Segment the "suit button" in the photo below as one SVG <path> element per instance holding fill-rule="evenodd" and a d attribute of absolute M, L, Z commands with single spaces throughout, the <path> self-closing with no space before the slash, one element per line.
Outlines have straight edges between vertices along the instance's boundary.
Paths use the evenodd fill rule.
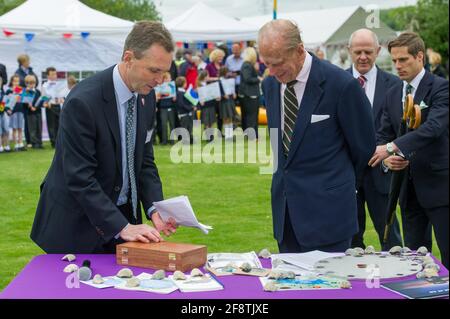
<path fill-rule="evenodd" d="M 115 186 L 114 189 L 114 191 L 119 192 L 120 191 L 120 187 L 119 186 Z"/>

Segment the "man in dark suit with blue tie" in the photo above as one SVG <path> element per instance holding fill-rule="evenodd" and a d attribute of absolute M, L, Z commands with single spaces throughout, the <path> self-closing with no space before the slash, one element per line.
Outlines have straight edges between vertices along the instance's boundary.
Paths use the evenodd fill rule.
<path fill-rule="evenodd" d="M 173 43 L 169 32 L 161 23 L 144 21 L 136 23 L 126 40 L 121 62 L 81 82 L 68 94 L 61 116 L 60 125 L 53 162 L 41 186 L 41 193 L 31 234 L 31 238 L 47 253 L 114 253 L 116 244 L 127 241 L 156 242 L 161 241 L 160 230 L 167 235 L 175 231 L 176 225 L 171 221 L 164 223 L 152 203 L 163 199 L 161 183 L 154 160 L 151 139 L 152 132 L 151 128 L 155 114 L 155 96 L 153 88 L 162 82 L 164 72 L 169 71 L 172 60 Z M 148 219 L 152 220 L 155 228 L 142 223 L 141 204 Z"/>
<path fill-rule="evenodd" d="M 377 57 L 381 49 L 377 36 L 374 32 L 368 29 L 359 29 L 350 36 L 348 48 L 352 61 L 352 67 L 347 70 L 358 80 L 371 104 L 375 130 L 379 129 L 381 125 L 380 121 L 383 107 L 386 101 L 385 96 L 388 89 L 402 81 L 399 78 L 378 68 L 375 63 Z M 387 242 L 385 244 L 383 239 L 386 220 L 386 209 L 390 185 L 391 172 L 383 172 L 381 166 L 373 167 L 367 166 L 363 179 L 357 190 L 357 198 L 359 231 L 353 238 L 352 243 L 352 247 L 360 247 L 365 248 L 364 237 L 366 218 L 366 203 L 369 214 L 379 238 L 382 250 L 387 251 L 394 246 L 403 246 L 400 232 L 399 223 L 395 217 Z"/>
<path fill-rule="evenodd" d="M 344 251 L 350 247 L 352 237 L 358 230 L 356 194 L 356 186 L 375 148 L 375 134 L 370 104 L 357 81 L 348 73 L 309 54 L 304 48 L 298 27 L 291 21 L 281 19 L 272 21 L 263 26 L 259 32 L 258 42 L 261 58 L 270 71 L 270 75 L 263 83 L 263 91 L 265 96 L 272 146 L 278 164 L 272 180 L 272 206 L 274 235 L 278 243 L 280 252 L 303 252 L 317 250 L 333 252 Z"/>
<path fill-rule="evenodd" d="M 449 88 L 448 81 L 432 74 L 424 69 L 425 44 L 417 34 L 410 32 L 405 32 L 388 44 L 388 48 L 400 78 L 404 81 L 391 88 L 386 95 L 386 104 L 383 112 L 380 129 L 377 133 L 377 148 L 369 164 L 375 166 L 382 162 L 386 168 L 397 171 L 405 169 L 406 175 L 401 188 L 399 201 L 402 213 L 402 220 L 405 245 L 412 249 L 416 249 L 426 243 L 428 228 L 431 221 L 443 263 L 448 269 L 449 263 L 449 135 L 448 127 L 449 121 Z M 418 105 L 420 109 L 421 124 L 418 128 L 413 129 L 401 136 L 397 136 L 403 112 L 403 102 L 409 93 L 413 96 L 414 103 Z"/>

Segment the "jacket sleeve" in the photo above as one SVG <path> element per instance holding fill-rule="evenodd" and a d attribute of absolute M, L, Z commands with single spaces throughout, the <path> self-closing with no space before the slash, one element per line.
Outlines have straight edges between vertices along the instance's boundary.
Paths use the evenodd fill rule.
<path fill-rule="evenodd" d="M 432 143 L 442 135 L 448 132 L 449 118 L 449 104 L 448 81 L 445 80 L 435 88 L 433 88 L 430 94 L 431 97 L 428 102 L 429 106 L 429 113 L 425 122 L 420 125 L 419 128 L 404 135 L 394 140 L 394 142 L 406 157 L 408 159 L 418 150 Z"/>
<path fill-rule="evenodd" d="M 380 126 L 377 132 L 377 145 L 383 145 L 394 140 L 395 139 L 397 135 L 392 124 L 392 120 L 390 115 L 389 108 L 398 107 L 400 106 L 396 105 L 389 105 L 388 102 L 389 101 L 387 95 L 386 97 L 386 104 L 385 102 L 382 109 L 382 113 L 380 121 Z"/>
<path fill-rule="evenodd" d="M 244 82 L 248 84 L 257 84 L 259 83 L 259 79 L 255 71 L 250 63 L 247 62 L 243 64 L 241 70 L 241 82 Z"/>

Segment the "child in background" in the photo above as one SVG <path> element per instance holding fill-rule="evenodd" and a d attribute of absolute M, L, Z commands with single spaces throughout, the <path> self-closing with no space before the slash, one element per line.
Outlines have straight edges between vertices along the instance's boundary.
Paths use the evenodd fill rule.
<path fill-rule="evenodd" d="M 170 133 L 175 127 L 176 105 L 176 97 L 163 97 L 158 94 L 156 95 L 157 105 L 158 111 L 160 119 L 159 123 L 161 126 L 161 136 L 160 145 L 167 145 L 170 137 Z M 166 84 L 172 81 L 170 72 L 165 72 L 163 76 L 163 80 Z M 167 129 L 169 125 L 169 135 Z M 170 141 L 171 143 L 174 141 Z"/>
<path fill-rule="evenodd" d="M 204 130 L 210 129 L 214 123 L 216 123 L 217 117 L 216 119 L 215 105 L 216 101 L 212 100 L 213 101 L 200 102 L 201 114 L 201 122 L 204 126 Z M 207 85 L 207 79 L 209 76 L 208 71 L 202 70 L 199 75 L 197 81 L 197 88 Z M 214 138 L 214 136 L 208 136 L 208 142 L 211 142 Z"/>
<path fill-rule="evenodd" d="M 220 107 L 219 109 L 220 113 L 220 117 L 223 121 L 223 125 L 225 133 L 225 140 L 233 140 L 233 121 L 235 105 L 236 93 L 230 95 L 226 95 L 222 86 L 222 82 L 219 82 L 220 84 L 221 93 L 223 98 L 220 103 Z M 227 67 L 222 67 L 219 71 L 219 79 L 225 79 L 230 78 L 230 73 Z"/>
<path fill-rule="evenodd" d="M 7 114 L 10 115 L 10 126 L 13 130 L 13 141 L 15 145 L 14 148 L 15 151 L 22 151 L 26 150 L 26 149 L 23 143 L 23 131 L 25 123 L 24 122 L 24 115 L 23 104 L 19 102 L 16 102 L 12 110 L 10 109 L 7 110 Z M 13 94 L 21 92 L 22 88 L 20 86 L 20 77 L 17 75 L 15 75 L 10 78 L 9 88 L 6 92 L 6 96 L 12 96 Z"/>
<path fill-rule="evenodd" d="M 30 137 L 30 141 L 32 145 L 32 148 L 36 148 L 43 149 L 42 140 L 42 129 L 41 108 L 42 103 L 38 103 L 41 105 L 36 105 L 42 93 L 36 88 L 37 80 L 34 75 L 28 75 L 25 77 L 26 91 L 34 96 L 32 102 L 28 104 L 28 112 L 27 121 Z"/>
<path fill-rule="evenodd" d="M 5 98 L 6 94 L 4 93 L 2 89 L 3 85 L 3 80 L 0 76 L 0 136 L 1 140 L 0 145 L 0 153 L 6 152 L 10 152 L 9 139 L 9 134 L 8 121 L 7 116 L 5 112 L 8 110 L 5 106 Z"/>
<path fill-rule="evenodd" d="M 193 144 L 193 119 L 192 115 L 196 108 L 186 99 L 185 94 L 186 90 L 187 82 L 185 77 L 177 77 L 175 82 L 177 89 L 177 99 L 176 97 L 178 116 L 181 127 L 186 129 L 189 133 L 190 139 L 190 144 Z"/>

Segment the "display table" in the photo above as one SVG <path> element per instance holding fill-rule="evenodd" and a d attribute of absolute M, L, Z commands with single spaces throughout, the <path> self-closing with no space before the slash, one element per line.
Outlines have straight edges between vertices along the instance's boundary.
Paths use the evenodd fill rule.
<path fill-rule="evenodd" d="M 351 280 L 352 289 L 322 290 L 264 292 L 258 277 L 234 275 L 218 277 L 225 290 L 205 292 L 183 293 L 177 291 L 166 295 L 154 293 L 119 290 L 114 288 L 99 289 L 80 283 L 79 288 L 66 288 L 66 278 L 70 275 L 62 271 L 69 263 L 61 260 L 63 255 L 41 255 L 33 258 L 30 262 L 0 294 L 1 299 L 325 299 L 400 299 L 404 297 L 383 288 L 367 288 L 365 280 Z M 116 264 L 115 255 L 77 255 L 76 263 L 79 267 L 85 259 L 90 260 L 93 275 L 98 273 L 104 276 L 114 275 L 123 267 Z M 142 272 L 153 273 L 155 270 L 134 267 L 130 267 L 136 276 Z M 416 278 L 413 275 L 399 279 L 381 280 L 382 283 Z M 270 259 L 261 259 L 262 266 L 270 268 Z M 444 268 L 440 262 L 436 261 L 441 267 L 440 275 L 448 275 L 448 270 Z"/>

